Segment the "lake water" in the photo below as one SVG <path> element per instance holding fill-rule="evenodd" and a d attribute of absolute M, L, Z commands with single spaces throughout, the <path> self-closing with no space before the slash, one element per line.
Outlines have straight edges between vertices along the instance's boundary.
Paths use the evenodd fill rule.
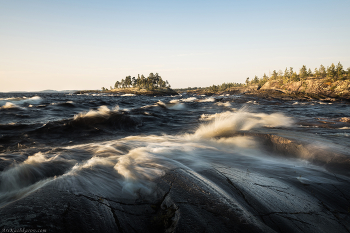
<path fill-rule="evenodd" d="M 159 179 L 163 179 L 167 173 L 180 169 L 191 175 L 192 179 L 198 179 L 211 189 L 228 199 L 238 199 L 221 185 L 219 180 L 228 180 L 246 196 L 248 192 L 253 199 L 261 195 L 266 197 L 265 202 L 260 201 L 260 205 L 270 205 L 268 200 L 277 202 L 276 212 L 284 206 L 298 212 L 298 202 L 305 209 L 305 203 L 312 207 L 318 205 L 320 198 L 313 199 L 302 192 L 298 185 L 322 184 L 322 187 L 338 184 L 342 187 L 349 182 L 350 122 L 350 104 L 345 102 L 324 102 L 316 100 L 303 102 L 260 99 L 251 96 L 237 95 L 205 96 L 184 94 L 176 96 L 157 97 L 110 94 L 85 94 L 1 93 L 0 98 L 0 208 L 4 209 L 9 204 L 15 206 L 16 202 L 48 186 L 72 193 L 114 200 L 135 201 L 142 197 L 151 199 L 159 196 Z M 253 183 L 261 187 L 274 185 L 282 187 L 281 191 L 294 188 L 290 195 L 296 195 L 304 200 L 291 203 L 280 200 L 263 188 L 258 192 L 249 191 Z M 242 204 L 247 213 L 253 213 L 251 202 L 247 207 Z M 269 228 L 275 229 L 272 223 L 264 222 Z M 263 217 L 252 216 L 262 223 Z M 313 192 L 324 192 L 320 188 Z M 349 194 L 344 194 L 347 201 Z M 340 201 L 337 206 L 342 209 Z"/>

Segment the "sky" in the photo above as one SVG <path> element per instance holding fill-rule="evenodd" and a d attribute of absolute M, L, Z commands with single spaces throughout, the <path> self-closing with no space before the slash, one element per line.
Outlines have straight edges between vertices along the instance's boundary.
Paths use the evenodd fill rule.
<path fill-rule="evenodd" d="M 333 63 L 341 62 L 345 68 L 350 67 L 350 0 L 327 1 L 323 0 L 307 1 L 290 1 L 280 0 L 276 1 L 194 0 L 161 1 L 151 0 L 146 1 L 60 0 L 29 0 L 25 1 L 11 0 L 0 0 L 0 92 L 14 91 L 69 90 L 98 89 L 113 86 L 115 82 L 129 75 L 137 77 L 138 74 L 158 73 L 163 79 L 168 80 L 173 88 L 219 85 L 224 82 L 245 82 L 247 76 L 251 78 L 290 67 L 299 70 L 303 64 L 313 70 L 322 64 L 327 67 Z"/>

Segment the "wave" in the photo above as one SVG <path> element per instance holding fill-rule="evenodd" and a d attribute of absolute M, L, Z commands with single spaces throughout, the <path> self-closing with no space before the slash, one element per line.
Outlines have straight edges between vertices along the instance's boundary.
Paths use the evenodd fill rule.
<path fill-rule="evenodd" d="M 63 174 L 73 165 L 71 162 L 60 157 L 59 156 L 47 157 L 40 152 L 28 157 L 24 162 L 17 164 L 11 166 L 0 173 L 0 205 L 15 199 L 19 198 L 25 194 L 36 189 L 36 188 L 40 187 L 55 177 Z"/>
<path fill-rule="evenodd" d="M 0 109 L 23 109 L 21 107 L 15 104 L 10 102 L 6 102 L 3 106 L 0 107 Z"/>
<path fill-rule="evenodd" d="M 292 126 L 294 122 L 291 118 L 286 116 L 281 113 L 274 113 L 270 114 L 260 113 L 251 113 L 244 110 L 240 110 L 236 112 L 225 112 L 217 114 L 209 115 L 202 115 L 203 120 L 211 120 L 208 124 L 201 124 L 193 136 L 200 137 L 209 138 L 221 136 L 227 136 L 239 131 L 245 131 L 250 130 L 254 128 L 265 127 L 288 127 Z"/>
<path fill-rule="evenodd" d="M 340 122 L 349 123 L 350 123 L 350 117 L 343 117 L 339 119 Z"/>
<path fill-rule="evenodd" d="M 128 115 L 126 111 L 119 111 L 119 106 L 115 106 L 111 111 L 107 106 L 101 106 L 96 110 L 91 110 L 88 112 L 83 112 L 78 114 L 74 116 L 73 120 L 69 120 L 68 126 L 79 127 L 93 127 L 98 126 L 106 128 L 115 129 L 130 129 L 139 125 L 139 122 L 134 119 Z"/>
<path fill-rule="evenodd" d="M 87 112 L 78 113 L 80 114 L 74 116 L 74 120 L 77 120 L 83 118 L 100 118 L 100 117 L 104 118 L 108 118 L 110 114 L 114 112 L 118 112 L 119 110 L 119 106 L 117 106 L 111 111 L 107 106 L 103 105 L 103 106 L 98 107 L 98 110 L 91 110 Z"/>
<path fill-rule="evenodd" d="M 73 101 L 65 101 L 67 102 L 52 103 L 51 104 L 51 105 L 55 105 L 65 107 L 75 107 L 75 106 Z M 32 107 L 32 105 L 29 105 L 29 107 Z"/>
<path fill-rule="evenodd" d="M 215 99 L 211 97 L 212 98 L 209 98 L 198 100 L 198 102 L 215 102 Z"/>
<path fill-rule="evenodd" d="M 108 132 L 113 132 L 116 130 L 131 130 L 135 128 L 141 124 L 140 121 L 132 117 L 125 111 L 119 111 L 117 106 L 111 110 L 105 106 L 101 106 L 96 110 L 91 110 L 87 112 L 82 112 L 76 115 L 71 119 L 49 122 L 45 124 L 41 127 L 37 129 L 32 132 L 33 134 L 37 133 L 42 134 L 52 133 L 60 135 L 65 135 L 65 137 L 74 135 L 74 133 L 86 132 L 97 132 L 101 130 Z M 73 135 L 67 135 L 67 133 L 71 133 Z"/>
<path fill-rule="evenodd" d="M 216 105 L 221 106 L 227 107 L 231 107 L 232 106 L 230 102 L 217 102 Z"/>
<path fill-rule="evenodd" d="M 19 97 L 1 98 L 0 100 L 0 104 L 4 103 L 5 102 L 9 102 L 17 105 L 28 104 L 38 104 L 42 102 L 42 98 L 39 96 L 34 96 L 29 98 L 25 97 Z"/>
<path fill-rule="evenodd" d="M 160 100 L 159 101 L 152 105 L 150 105 L 142 106 L 141 109 L 143 109 L 153 107 L 160 107 L 165 109 L 182 110 L 185 108 L 185 105 L 178 100 L 172 100 L 168 103 L 165 103 Z"/>
<path fill-rule="evenodd" d="M 254 101 L 251 100 L 246 102 L 248 104 L 260 105 L 259 104 L 257 101 Z"/>
<path fill-rule="evenodd" d="M 198 99 L 195 97 L 188 97 L 190 98 L 182 99 L 180 100 L 183 102 L 192 102 Z"/>
<path fill-rule="evenodd" d="M 350 161 L 347 157 L 337 153 L 331 146 L 321 145 L 295 141 L 275 135 L 244 132 L 238 132 L 239 127 L 233 127 L 236 133 L 232 134 L 232 126 L 234 121 L 240 126 L 244 125 L 238 121 L 260 121 L 252 127 L 291 124 L 291 119 L 282 115 L 241 112 L 229 113 L 221 116 L 217 114 L 211 121 L 228 121 L 232 123 L 225 125 L 231 129 L 223 130 L 221 126 L 213 129 L 210 123 L 203 123 L 195 133 L 174 136 L 170 135 L 131 136 L 109 141 L 71 146 L 62 148 L 58 152 L 42 153 L 37 153 L 29 157 L 22 162 L 0 173 L 0 195 L 4 201 L 12 200 L 53 180 L 65 189 L 80 193 L 84 190 L 98 196 L 111 197 L 119 196 L 126 199 L 133 199 L 142 195 L 150 195 L 154 194 L 157 179 L 164 176 L 169 170 L 184 169 L 194 173 L 212 169 L 213 164 L 237 165 L 241 166 L 257 164 L 273 168 L 291 166 L 306 166 L 304 162 L 292 161 L 287 161 L 281 157 L 273 159 L 272 155 L 300 158 L 331 169 L 337 169 L 341 168 L 346 171 L 350 166 Z M 270 123 L 276 121 L 277 116 L 281 118 L 279 123 Z"/>
<path fill-rule="evenodd" d="M 174 103 L 172 104 L 180 103 L 180 100 L 179 99 L 176 99 L 169 101 L 169 103 Z"/>

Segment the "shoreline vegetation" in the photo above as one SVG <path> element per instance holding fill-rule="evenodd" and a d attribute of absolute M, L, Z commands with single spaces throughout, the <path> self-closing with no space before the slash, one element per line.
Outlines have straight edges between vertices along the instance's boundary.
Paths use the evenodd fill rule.
<path fill-rule="evenodd" d="M 245 84 L 239 83 L 224 83 L 220 85 L 213 85 L 209 87 L 199 88 L 191 88 L 173 89 L 180 93 L 184 92 L 196 94 L 214 95 L 229 94 L 242 94 L 256 96 L 264 98 L 276 98 L 286 100 L 290 100 L 294 99 L 299 100 L 305 100 L 314 99 L 334 101 L 337 100 L 345 100 L 350 101 L 350 67 L 345 70 L 340 62 L 336 66 L 332 63 L 329 67 L 326 68 L 322 65 L 313 72 L 304 65 L 300 69 L 297 74 L 292 67 L 286 68 L 284 72 L 281 70 L 277 71 L 275 69 L 269 77 L 265 73 L 260 79 L 257 75 L 251 81 L 249 77 L 246 80 Z"/>
<path fill-rule="evenodd" d="M 220 85 L 214 85 L 207 87 L 193 87 L 173 89 L 167 80 L 163 80 L 158 73 L 150 73 L 148 77 L 139 74 L 137 78 L 129 76 L 115 83 L 114 87 L 110 86 L 110 90 L 102 86 L 101 91 L 91 90 L 78 91 L 74 94 L 95 93 L 109 93 L 128 94 L 157 96 L 172 95 L 176 95 L 179 93 L 187 93 L 203 95 L 240 94 L 250 95 L 265 98 L 276 98 L 286 100 L 303 100 L 316 99 L 329 101 L 342 100 L 350 101 L 350 67 L 345 70 L 340 62 L 336 65 L 332 64 L 326 68 L 322 65 L 313 71 L 304 65 L 300 68 L 298 74 L 292 67 L 286 68 L 284 72 L 281 70 L 278 71 L 274 70 L 269 76 L 265 74 L 260 78 L 256 75 L 252 80 L 248 77 L 244 83 L 224 83 Z"/>

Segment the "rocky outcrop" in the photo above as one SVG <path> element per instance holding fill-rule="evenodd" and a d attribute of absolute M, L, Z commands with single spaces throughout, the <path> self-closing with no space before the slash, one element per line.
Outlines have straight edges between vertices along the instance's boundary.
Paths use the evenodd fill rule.
<path fill-rule="evenodd" d="M 301 94 L 305 94 L 312 97 L 317 98 L 333 98 L 346 99 L 350 99 L 350 80 L 339 80 L 335 81 L 326 78 L 322 79 L 311 78 L 307 78 L 307 79 L 295 82 L 283 83 L 283 80 L 271 80 L 267 82 L 262 86 L 260 90 L 278 90 L 285 93 L 292 94 L 292 93 L 296 94 L 300 93 Z"/>

